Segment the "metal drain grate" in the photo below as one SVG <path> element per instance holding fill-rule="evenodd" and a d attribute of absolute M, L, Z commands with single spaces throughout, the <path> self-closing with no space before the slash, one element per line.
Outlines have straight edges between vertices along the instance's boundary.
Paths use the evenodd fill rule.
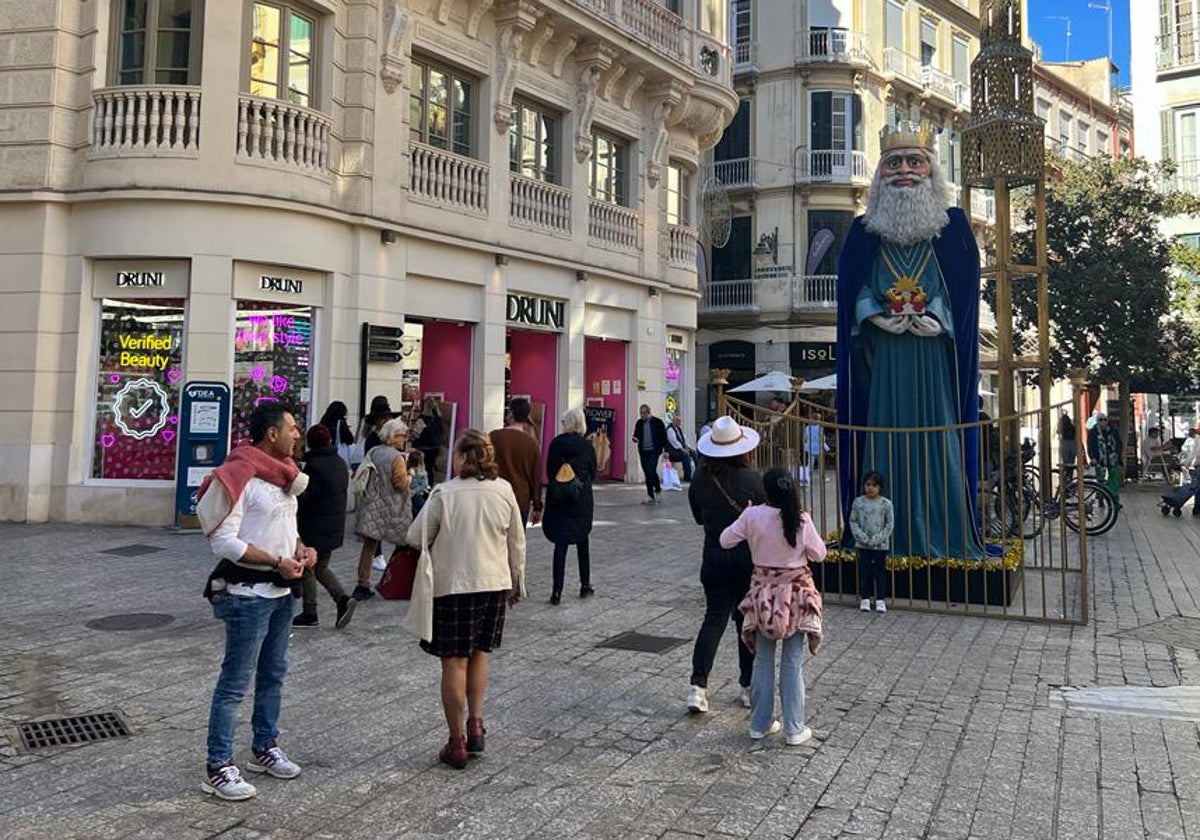
<path fill-rule="evenodd" d="M 690 641 L 685 638 L 655 636 L 629 631 L 614 636 L 599 643 L 594 647 L 601 648 L 609 648 L 659 654 L 664 653 Z"/>
<path fill-rule="evenodd" d="M 134 557 L 157 552 L 164 550 L 163 548 L 145 544 L 132 544 L 100 551 L 99 553 L 115 555 L 125 557 Z"/>
<path fill-rule="evenodd" d="M 19 725 L 20 746 L 29 751 L 53 747 L 75 745 L 129 736 L 131 734 L 123 720 L 114 712 L 56 718 Z"/>
<path fill-rule="evenodd" d="M 1163 620 L 1112 634 L 1118 637 L 1130 638 L 1145 642 L 1165 645 L 1171 647 L 1200 650 L 1200 619 L 1181 616 L 1172 616 Z"/>

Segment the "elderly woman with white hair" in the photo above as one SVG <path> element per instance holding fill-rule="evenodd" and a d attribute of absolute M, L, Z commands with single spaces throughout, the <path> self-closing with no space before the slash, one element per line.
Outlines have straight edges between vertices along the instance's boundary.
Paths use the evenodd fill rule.
<path fill-rule="evenodd" d="M 407 460 L 403 455 L 408 439 L 408 428 L 402 419 L 391 419 L 380 428 L 379 433 L 382 443 L 367 452 L 363 466 L 372 470 L 366 489 L 359 503 L 356 533 L 363 541 L 358 566 L 358 580 L 351 597 L 361 601 L 373 596 L 371 585 L 372 559 L 385 540 L 398 546 L 406 544 L 408 528 L 412 520 L 412 510 L 408 492 L 411 478 L 407 468 Z"/>
<path fill-rule="evenodd" d="M 549 479 L 544 506 L 542 526 L 545 536 L 554 544 L 551 605 L 559 605 L 564 584 L 566 556 L 569 546 L 574 545 L 577 551 L 580 583 L 580 599 L 595 594 L 590 579 L 589 537 L 593 522 L 594 504 L 592 486 L 598 473 L 595 448 L 585 437 L 586 421 L 582 410 L 574 407 L 563 414 L 561 420 L 562 432 L 551 441 L 547 455 L 547 474 Z M 560 470 L 565 474 L 564 466 L 569 466 L 575 481 L 558 481 Z"/>

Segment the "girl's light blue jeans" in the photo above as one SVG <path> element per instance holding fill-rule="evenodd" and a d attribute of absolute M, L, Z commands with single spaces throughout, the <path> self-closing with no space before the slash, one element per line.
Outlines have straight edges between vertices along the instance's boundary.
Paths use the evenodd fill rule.
<path fill-rule="evenodd" d="M 775 655 L 777 646 L 781 647 L 780 678 L 780 693 L 782 704 L 782 722 L 785 735 L 795 735 L 805 728 L 805 689 L 803 677 L 803 658 L 806 645 L 806 633 L 796 633 L 778 643 L 759 632 L 757 636 L 751 688 L 750 730 L 763 733 L 768 731 L 774 718 L 775 682 Z"/>

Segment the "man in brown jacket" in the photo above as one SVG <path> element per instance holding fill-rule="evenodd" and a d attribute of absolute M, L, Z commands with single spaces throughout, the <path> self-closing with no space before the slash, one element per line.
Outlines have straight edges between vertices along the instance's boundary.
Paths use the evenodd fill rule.
<path fill-rule="evenodd" d="M 489 434 L 495 453 L 495 460 L 499 468 L 499 475 L 511 484 L 524 522 L 529 525 L 532 509 L 532 520 L 534 524 L 540 522 L 542 510 L 541 459 L 539 442 L 535 436 L 530 420 L 530 402 L 525 397 L 512 398 L 509 406 L 511 417 L 510 425 Z"/>

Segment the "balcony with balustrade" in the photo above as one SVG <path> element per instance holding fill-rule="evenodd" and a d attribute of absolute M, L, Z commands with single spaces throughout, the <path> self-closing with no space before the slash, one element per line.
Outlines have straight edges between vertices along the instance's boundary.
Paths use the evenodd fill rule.
<path fill-rule="evenodd" d="M 926 65 L 921 67 L 921 78 L 924 89 L 958 108 L 970 109 L 970 90 L 969 85 L 930 65 Z"/>
<path fill-rule="evenodd" d="M 189 86 L 118 86 L 93 90 L 93 103 L 91 157 L 195 157 L 199 155 L 201 102 L 201 88 Z"/>
<path fill-rule="evenodd" d="M 840 64 L 858 67 L 875 67 L 875 62 L 871 54 L 869 37 L 864 33 L 837 27 L 812 27 L 806 32 L 798 32 L 796 36 L 796 61 L 797 65 L 820 64 Z"/>
<path fill-rule="evenodd" d="M 571 230 L 572 192 L 567 188 L 536 179 L 510 173 L 509 177 L 510 189 L 509 219 L 512 224 L 552 234 L 569 236 Z"/>
<path fill-rule="evenodd" d="M 589 199 L 588 233 L 589 243 L 597 247 L 630 252 L 638 251 L 641 240 L 641 216 L 637 211 L 610 202 L 594 199 Z"/>
<path fill-rule="evenodd" d="M 1182 36 L 1176 34 L 1163 35 L 1156 38 L 1157 55 L 1156 68 L 1159 74 L 1168 74 L 1179 71 L 1193 70 L 1200 66 L 1200 43 L 1190 31 Z"/>
<path fill-rule="evenodd" d="M 742 157 L 730 159 L 713 161 L 702 166 L 702 174 L 704 181 L 715 176 L 729 190 L 746 190 L 755 188 L 754 173 L 755 157 Z"/>
<path fill-rule="evenodd" d="M 836 297 L 837 275 L 799 275 L 792 278 L 791 289 L 791 307 L 794 312 L 803 313 L 823 313 L 831 317 L 836 309 Z"/>
<path fill-rule="evenodd" d="M 759 309 L 754 279 L 748 278 L 743 279 L 710 280 L 701 287 L 701 299 L 698 305 L 698 314 L 710 321 L 730 318 L 739 319 L 758 315 Z"/>
<path fill-rule="evenodd" d="M 814 150 L 800 149 L 796 151 L 795 170 L 796 184 L 836 184 L 862 186 L 869 185 L 872 176 L 865 152 L 853 150 Z"/>
<path fill-rule="evenodd" d="M 240 93 L 238 97 L 238 113 L 236 147 L 236 156 L 238 161 L 272 166 L 284 170 L 321 178 L 329 178 L 329 153 L 332 119 L 321 112 L 285 101 Z"/>
<path fill-rule="evenodd" d="M 743 40 L 735 43 L 733 48 L 734 60 L 734 76 L 757 74 L 758 70 L 756 62 L 757 58 L 757 46 L 755 41 Z"/>
<path fill-rule="evenodd" d="M 410 149 L 409 199 L 444 209 L 484 216 L 488 213 L 488 194 L 489 166 L 481 161 L 412 141 Z"/>
<path fill-rule="evenodd" d="M 662 252 L 669 266 L 690 271 L 696 270 L 698 234 L 696 230 L 686 225 L 669 224 L 662 235 L 663 241 Z"/>

